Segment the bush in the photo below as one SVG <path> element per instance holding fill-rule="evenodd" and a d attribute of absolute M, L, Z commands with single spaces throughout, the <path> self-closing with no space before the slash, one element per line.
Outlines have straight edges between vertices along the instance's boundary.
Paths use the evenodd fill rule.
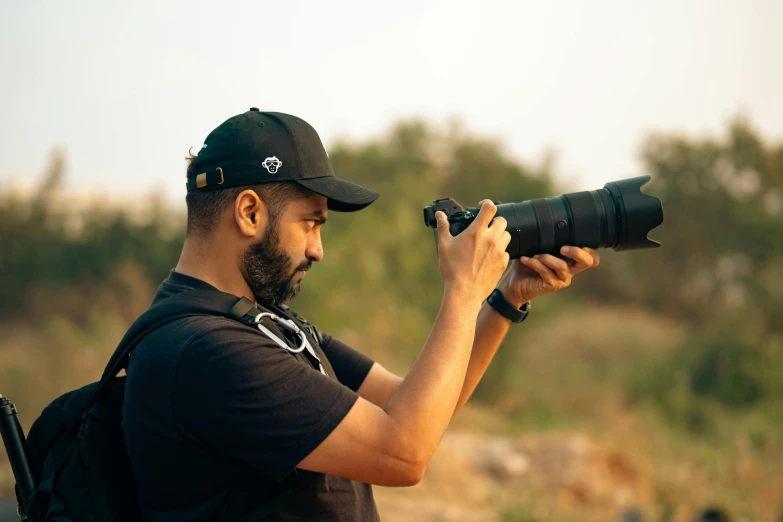
<path fill-rule="evenodd" d="M 713 338 L 704 343 L 698 350 L 688 370 L 691 390 L 694 394 L 712 398 L 728 408 L 746 408 L 754 405 L 760 401 L 763 395 L 763 385 L 754 373 L 754 365 L 758 365 L 758 351 L 736 339 L 726 338 Z"/>
<path fill-rule="evenodd" d="M 698 334 L 690 336 L 678 349 L 664 356 L 648 368 L 641 369 L 634 374 L 626 386 L 627 397 L 634 402 L 651 402 L 669 423 L 680 426 L 693 433 L 703 434 L 711 429 L 711 419 L 716 408 L 735 411 L 748 409 L 756 405 L 765 398 L 764 371 L 765 362 L 762 350 L 746 342 L 733 333 L 714 332 L 709 334 Z"/>
<path fill-rule="evenodd" d="M 535 517 L 529 506 L 517 503 L 512 503 L 504 508 L 501 513 L 501 522 L 539 522 L 539 519 Z"/>

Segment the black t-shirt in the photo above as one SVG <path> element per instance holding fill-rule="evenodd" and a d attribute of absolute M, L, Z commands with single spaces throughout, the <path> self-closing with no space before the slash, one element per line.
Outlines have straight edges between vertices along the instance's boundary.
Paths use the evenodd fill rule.
<path fill-rule="evenodd" d="M 247 520 L 368 521 L 379 520 L 370 485 L 335 476 L 295 469 L 297 465 L 331 433 L 358 399 L 357 391 L 374 361 L 324 333 L 321 349 L 314 347 L 328 375 L 323 375 L 305 353 L 293 354 L 274 343 L 258 329 L 228 318 L 196 316 L 177 320 L 153 332 L 135 348 L 130 358 L 123 410 L 125 440 L 136 481 L 138 499 L 145 521 Z M 158 289 L 153 304 L 188 289 L 218 290 L 204 281 L 173 271 Z M 290 491 L 267 518 L 263 517 L 271 498 L 280 498 L 280 490 Z"/>

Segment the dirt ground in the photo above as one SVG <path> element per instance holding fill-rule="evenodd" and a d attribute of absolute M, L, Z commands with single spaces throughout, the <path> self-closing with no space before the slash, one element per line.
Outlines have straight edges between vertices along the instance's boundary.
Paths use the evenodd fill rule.
<path fill-rule="evenodd" d="M 653 489 L 628 457 L 601 447 L 580 435 L 527 436 L 516 438 L 455 432 L 447 433 L 422 482 L 413 488 L 374 488 L 382 519 L 386 522 L 462 521 L 471 522 L 554 520 L 583 520 L 599 517 L 604 520 L 615 520 L 623 510 L 648 507 L 653 499 Z"/>

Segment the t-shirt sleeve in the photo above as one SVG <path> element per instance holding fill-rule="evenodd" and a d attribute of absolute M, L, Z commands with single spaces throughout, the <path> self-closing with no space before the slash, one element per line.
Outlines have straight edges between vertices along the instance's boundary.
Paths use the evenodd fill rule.
<path fill-rule="evenodd" d="M 343 384 L 352 390 L 357 391 L 368 374 L 374 363 L 372 359 L 326 333 L 321 333 L 322 341 L 322 348 L 334 370 L 337 378 Z"/>
<path fill-rule="evenodd" d="M 275 480 L 281 481 L 335 429 L 358 399 L 356 393 L 336 380 L 322 374 L 306 362 L 300 360 L 261 334 L 233 321 L 215 318 L 207 323 L 205 330 L 192 339 L 178 362 L 172 397 L 172 414 L 183 435 L 231 458 L 253 465 Z"/>

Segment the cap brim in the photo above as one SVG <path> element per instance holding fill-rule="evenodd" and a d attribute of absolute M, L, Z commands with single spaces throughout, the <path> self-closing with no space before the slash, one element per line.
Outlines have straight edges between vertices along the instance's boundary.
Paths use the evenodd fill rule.
<path fill-rule="evenodd" d="M 360 210 L 368 206 L 378 198 L 380 194 L 370 189 L 333 176 L 327 176 L 323 177 L 292 180 L 314 192 L 328 198 L 327 206 L 329 210 L 340 212 L 351 212 Z"/>

